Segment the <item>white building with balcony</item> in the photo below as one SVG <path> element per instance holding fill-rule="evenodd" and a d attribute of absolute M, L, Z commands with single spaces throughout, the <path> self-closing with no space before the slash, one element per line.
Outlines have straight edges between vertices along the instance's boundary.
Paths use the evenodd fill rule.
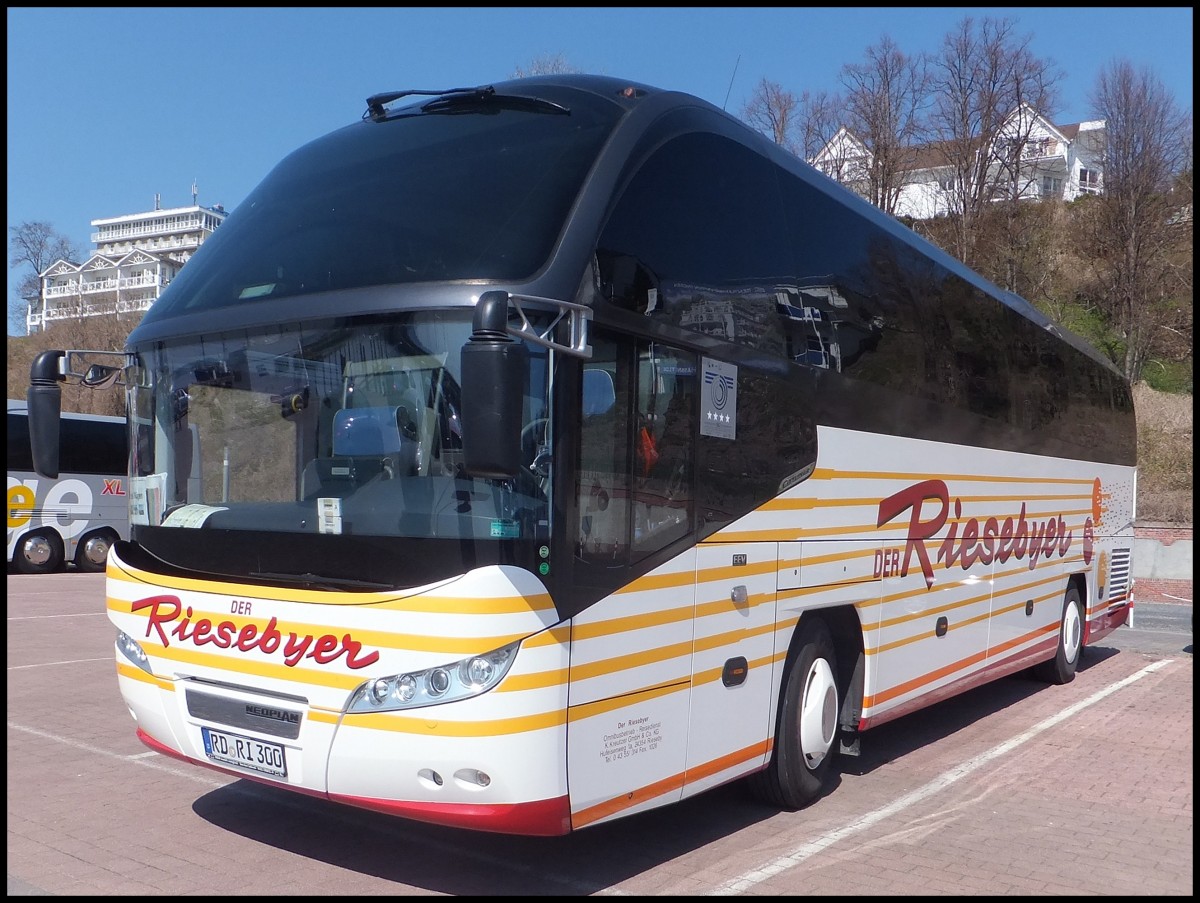
<path fill-rule="evenodd" d="M 1014 196 L 1021 200 L 1056 199 L 1070 202 L 1085 194 L 1100 194 L 1103 189 L 1102 164 L 1107 126 L 1103 120 L 1057 126 L 1026 105 L 1013 113 L 996 143 L 975 151 L 986 158 L 983 165 L 971 169 L 985 174 L 991 194 L 995 199 Z M 961 189 L 952 163 L 955 154 L 947 144 L 935 143 L 911 148 L 895 210 L 896 216 L 927 219 L 953 212 Z M 809 163 L 862 195 L 872 155 L 867 146 L 848 130 L 843 127 Z"/>
<path fill-rule="evenodd" d="M 148 212 L 94 220 L 90 223 L 96 230 L 91 237 L 97 249 L 83 264 L 59 259 L 40 274 L 42 292 L 27 312 L 27 333 L 32 334 L 59 320 L 93 316 L 139 313 L 148 309 L 195 251 L 228 215 L 223 206 L 204 207 L 194 204 L 188 207 L 159 209 L 157 196 L 155 209 Z"/>

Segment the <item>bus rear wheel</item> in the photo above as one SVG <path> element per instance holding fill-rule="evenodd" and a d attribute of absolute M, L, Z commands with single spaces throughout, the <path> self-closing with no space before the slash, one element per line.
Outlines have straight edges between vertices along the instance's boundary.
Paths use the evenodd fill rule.
<path fill-rule="evenodd" d="M 18 572 L 26 574 L 38 574 L 55 572 L 61 569 L 64 563 L 64 553 L 61 539 L 53 531 L 35 531 L 21 538 L 14 552 L 13 562 Z"/>
<path fill-rule="evenodd" d="M 77 568 L 81 571 L 93 573 L 103 571 L 106 566 L 109 549 L 118 538 L 116 534 L 109 530 L 101 530 L 83 537 L 78 544 L 74 560 Z"/>
<path fill-rule="evenodd" d="M 818 617 L 802 623 L 784 679 L 772 756 L 767 768 L 749 777 L 749 789 L 761 799 L 781 808 L 795 810 L 810 804 L 820 796 L 830 773 L 838 750 L 837 744 L 839 700 L 835 647 L 828 626 Z"/>
<path fill-rule="evenodd" d="M 1082 599 L 1077 585 L 1072 583 L 1065 593 L 1060 621 L 1056 653 L 1054 658 L 1031 668 L 1034 677 L 1049 683 L 1062 685 L 1071 682 L 1074 678 L 1081 655 L 1083 643 L 1084 615 Z"/>

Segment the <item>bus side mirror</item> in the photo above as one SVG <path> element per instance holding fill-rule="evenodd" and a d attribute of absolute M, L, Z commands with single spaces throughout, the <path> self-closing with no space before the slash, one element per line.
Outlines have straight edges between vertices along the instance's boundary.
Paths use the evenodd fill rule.
<path fill-rule="evenodd" d="M 31 364 L 30 383 L 27 393 L 28 422 L 34 471 L 40 476 L 49 479 L 57 478 L 59 474 L 59 449 L 61 398 L 61 388 L 58 383 L 65 380 L 62 366 L 65 358 L 65 351 L 51 350 L 40 353 Z"/>
<path fill-rule="evenodd" d="M 81 383 L 84 387 L 97 389 L 106 388 L 118 382 L 122 374 L 122 368 L 95 364 L 91 364 L 81 379 Z"/>
<path fill-rule="evenodd" d="M 499 479 L 510 479 L 518 473 L 521 465 L 521 446 L 522 406 L 528 368 L 528 351 L 524 344 L 511 338 L 506 331 L 508 316 L 508 297 L 505 291 L 484 292 L 477 303 L 473 324 L 473 334 L 461 351 L 462 374 L 461 411 L 464 467 L 468 475 Z"/>

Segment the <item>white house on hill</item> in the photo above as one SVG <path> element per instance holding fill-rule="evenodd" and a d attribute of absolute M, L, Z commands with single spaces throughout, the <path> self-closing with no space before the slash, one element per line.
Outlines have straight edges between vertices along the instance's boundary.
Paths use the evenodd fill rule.
<path fill-rule="evenodd" d="M 1102 165 L 1107 126 L 1103 120 L 1057 126 L 1026 105 L 1014 112 L 996 142 L 975 152 L 986 155 L 986 164 L 968 170 L 985 173 L 994 197 L 1013 197 L 1026 200 L 1054 199 L 1072 201 L 1084 194 L 1099 194 L 1103 188 Z M 958 190 L 954 148 L 944 141 L 909 149 L 895 214 L 925 220 L 954 211 Z M 862 141 L 843 127 L 809 163 L 863 196 L 872 153 Z"/>

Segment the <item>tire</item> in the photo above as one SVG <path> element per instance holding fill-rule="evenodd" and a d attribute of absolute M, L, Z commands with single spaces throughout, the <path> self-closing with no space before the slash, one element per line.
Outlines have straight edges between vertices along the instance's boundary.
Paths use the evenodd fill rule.
<path fill-rule="evenodd" d="M 1084 619 L 1083 605 L 1077 585 L 1072 583 L 1065 592 L 1059 628 L 1056 653 L 1054 658 L 1034 666 L 1031 670 L 1035 677 L 1046 682 L 1060 685 L 1068 683 L 1074 679 L 1077 667 L 1082 654 Z"/>
<path fill-rule="evenodd" d="M 18 542 L 14 552 L 13 563 L 19 573 L 28 574 L 40 574 L 60 571 L 64 564 L 64 552 L 61 538 L 55 532 L 47 530 L 37 530 L 23 536 Z"/>
<path fill-rule="evenodd" d="M 109 549 L 118 538 L 111 530 L 101 530 L 83 537 L 78 544 L 74 560 L 76 567 L 82 572 L 94 573 L 105 571 Z"/>
<path fill-rule="evenodd" d="M 764 770 L 749 776 L 747 785 L 753 794 L 766 802 L 787 810 L 796 810 L 809 805 L 822 795 L 838 752 L 839 693 L 836 680 L 837 668 L 833 640 L 825 621 L 814 617 L 802 624 L 786 669 L 780 700 L 774 746 L 769 764 Z"/>

